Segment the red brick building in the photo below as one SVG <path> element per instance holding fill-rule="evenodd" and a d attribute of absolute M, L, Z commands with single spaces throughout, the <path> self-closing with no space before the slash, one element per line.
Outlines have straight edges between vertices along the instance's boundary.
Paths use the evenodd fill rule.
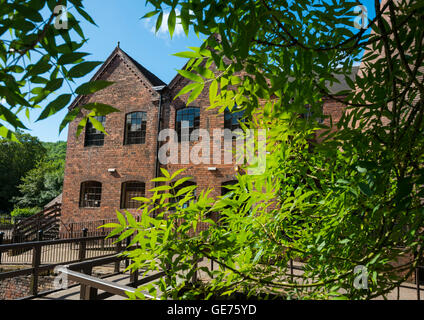
<path fill-rule="evenodd" d="M 76 138 L 77 127 L 83 116 L 81 113 L 69 126 L 68 143 L 63 194 L 62 218 L 64 223 L 116 218 L 115 210 L 124 209 L 136 214 L 136 204 L 130 198 L 137 196 L 149 196 L 154 184 L 150 181 L 158 175 L 159 167 L 162 166 L 172 173 L 181 168 L 186 168 L 184 175 L 193 177 L 192 182 L 197 185 L 198 189 L 213 188 L 212 196 L 221 195 L 223 185 L 235 180 L 235 164 L 175 164 L 161 165 L 158 160 L 158 134 L 161 129 L 180 129 L 181 120 L 188 120 L 191 129 L 200 128 L 211 131 L 216 128 L 230 127 L 237 123 L 237 116 L 219 114 L 217 110 L 207 110 L 209 103 L 209 88 L 206 87 L 197 100 L 194 107 L 186 107 L 186 97 L 182 96 L 175 100 L 173 98 L 189 81 L 178 75 L 167 85 L 157 77 L 117 47 L 91 80 L 104 80 L 116 82 L 111 86 L 93 95 L 78 97 L 69 108 L 74 108 L 79 105 L 94 102 L 109 104 L 122 111 L 97 119 L 101 121 L 109 135 L 103 135 L 88 124 L 85 130 Z M 340 118 L 343 108 L 343 104 L 327 98 L 323 103 L 324 113 L 332 115 L 334 123 Z M 340 91 L 346 85 L 342 82 L 330 89 L 335 92 Z M 198 142 L 190 140 L 190 149 Z M 179 156 L 184 155 L 185 151 L 179 150 Z"/>

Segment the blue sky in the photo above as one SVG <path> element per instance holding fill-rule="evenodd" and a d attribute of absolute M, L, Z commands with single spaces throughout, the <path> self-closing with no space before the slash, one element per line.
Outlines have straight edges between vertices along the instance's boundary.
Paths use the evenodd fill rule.
<path fill-rule="evenodd" d="M 185 60 L 171 55 L 177 52 L 184 51 L 190 46 L 199 46 L 202 40 L 192 33 L 187 38 L 181 27 L 177 25 L 172 41 L 164 25 L 156 36 L 153 29 L 155 20 L 139 19 L 153 8 L 145 6 L 145 1 L 135 0 L 84 0 L 86 10 L 94 19 L 98 27 L 92 25 L 88 23 L 83 23 L 82 27 L 89 41 L 80 51 L 91 53 L 90 60 L 95 61 L 104 61 L 114 49 L 119 41 L 122 49 L 165 82 L 169 83 L 177 73 L 176 70 L 183 67 Z M 27 132 L 37 137 L 42 141 L 50 141 L 67 140 L 67 128 L 59 136 L 59 126 L 67 111 L 63 110 L 48 119 L 38 122 L 34 122 L 41 111 L 34 111 L 31 115 L 31 121 L 24 122 L 31 131 Z M 375 15 L 372 1 L 368 0 L 363 2 L 368 9 L 368 14 L 371 19 Z M 74 87 L 88 80 L 93 74 L 81 79 Z M 163 21 L 167 21 L 166 16 Z M 48 103 L 44 102 L 43 106 Z"/>
<path fill-rule="evenodd" d="M 153 28 L 155 23 L 153 19 L 149 21 L 139 19 L 153 8 L 146 7 L 144 1 L 136 0 L 84 0 L 86 10 L 94 19 L 98 27 L 85 23 L 81 24 L 84 32 L 89 41 L 80 51 L 92 53 L 88 58 L 92 61 L 105 61 L 120 41 L 120 47 L 141 64 L 155 74 L 166 83 L 170 82 L 177 73 L 177 69 L 182 68 L 187 60 L 171 55 L 176 52 L 187 51 L 187 46 L 198 46 L 203 42 L 193 33 L 187 38 L 182 30 L 181 26 L 177 26 L 172 41 L 165 27 L 155 35 Z M 39 122 L 34 122 L 40 113 L 37 109 L 31 115 L 31 121 L 24 122 L 29 129 L 28 133 L 37 137 L 42 141 L 50 141 L 67 140 L 67 128 L 59 135 L 59 126 L 66 113 L 66 109 L 47 119 Z M 75 86 L 89 80 L 94 72 L 87 77 L 80 79 Z M 48 103 L 44 101 L 43 106 Z"/>

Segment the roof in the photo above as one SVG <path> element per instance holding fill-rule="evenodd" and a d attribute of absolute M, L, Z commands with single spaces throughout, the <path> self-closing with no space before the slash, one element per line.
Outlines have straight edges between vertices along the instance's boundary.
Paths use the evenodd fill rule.
<path fill-rule="evenodd" d="M 151 87 L 154 92 L 156 92 L 158 87 L 166 86 L 166 83 L 164 82 L 151 72 L 144 67 L 125 52 L 118 45 L 95 74 L 90 81 L 94 81 L 99 79 L 99 77 L 103 74 L 114 58 L 118 56 L 122 58 L 129 66 L 134 68 L 140 79 L 146 83 Z M 84 96 L 79 95 L 72 103 L 69 107 L 69 109 L 75 108 Z"/>
<path fill-rule="evenodd" d="M 44 206 L 46 208 L 50 207 L 57 203 L 60 204 L 62 203 L 62 193 L 59 195 Z"/>
<path fill-rule="evenodd" d="M 155 75 L 145 68 L 139 63 L 123 51 L 121 50 L 123 54 L 125 54 L 133 63 L 138 69 L 149 81 L 153 86 L 154 87 L 163 86 L 167 84 L 164 82 Z"/>

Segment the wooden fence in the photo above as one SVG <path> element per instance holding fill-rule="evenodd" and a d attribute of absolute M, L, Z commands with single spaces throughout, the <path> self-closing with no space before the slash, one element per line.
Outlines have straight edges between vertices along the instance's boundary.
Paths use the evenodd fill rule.
<path fill-rule="evenodd" d="M 85 237 L 69 239 L 52 240 L 0 245 L 0 264 L 4 264 L 10 256 L 26 256 L 21 260 L 28 264 L 29 258 L 31 267 L 19 270 L 0 273 L 0 281 L 11 278 L 30 275 L 31 276 L 30 291 L 30 296 L 36 296 L 39 294 L 38 289 L 38 279 L 41 274 L 52 272 L 57 266 L 66 265 L 91 259 L 112 256 L 125 250 L 121 242 L 112 243 L 117 237 L 105 240 L 105 236 L 95 236 L 93 237 Z M 57 257 L 52 262 L 48 258 L 58 254 L 60 248 L 64 251 L 63 255 Z M 115 264 L 115 272 L 119 273 L 119 264 Z M 98 250 L 92 250 L 95 246 Z"/>

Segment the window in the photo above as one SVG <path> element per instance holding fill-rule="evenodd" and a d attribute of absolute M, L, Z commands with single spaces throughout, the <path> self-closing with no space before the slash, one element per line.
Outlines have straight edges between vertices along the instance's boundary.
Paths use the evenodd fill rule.
<path fill-rule="evenodd" d="M 178 135 L 178 142 L 185 141 L 195 141 L 199 138 L 196 136 L 192 136 L 191 134 L 194 130 L 199 129 L 200 125 L 200 108 L 185 108 L 177 111 L 176 116 L 176 123 L 175 127 Z M 184 135 L 182 129 L 184 129 Z"/>
<path fill-rule="evenodd" d="M 102 184 L 99 182 L 91 181 L 87 181 L 89 182 L 84 182 L 81 184 L 80 203 L 80 207 L 87 208 L 95 208 L 100 207 L 101 203 Z"/>
<path fill-rule="evenodd" d="M 133 200 L 133 198 L 140 197 L 144 197 L 145 195 L 145 183 L 141 182 L 133 181 L 131 182 L 126 182 L 122 184 L 122 189 L 121 208 L 124 209 L 136 209 L 140 206 L 140 202 L 135 200 Z"/>
<path fill-rule="evenodd" d="M 234 185 L 238 183 L 237 179 L 232 181 L 230 181 L 222 183 L 221 188 L 221 196 L 226 196 L 231 198 L 233 194 L 233 190 L 231 188 L 227 188 Z"/>
<path fill-rule="evenodd" d="M 196 186 L 196 184 L 195 182 L 187 181 L 176 187 L 173 191 L 174 195 L 175 195 L 181 190 L 184 188 L 191 186 Z M 187 194 L 187 192 L 175 198 L 171 198 L 172 203 L 177 203 L 183 199 L 184 199 Z M 189 204 L 189 202 L 187 202 L 182 205 L 182 208 L 187 208 Z M 195 189 L 191 192 L 194 197 L 196 197 L 196 189 Z"/>
<path fill-rule="evenodd" d="M 305 108 L 306 108 L 305 113 L 304 113 L 300 115 L 300 118 L 305 119 L 309 121 L 315 121 L 319 124 L 321 124 L 323 121 L 323 119 L 318 117 L 314 118 L 314 114 L 312 110 L 310 105 L 306 105 Z"/>
<path fill-rule="evenodd" d="M 85 146 L 103 146 L 104 142 L 104 133 L 94 128 L 93 124 L 88 120 L 86 127 L 85 138 Z M 105 123 L 105 116 L 96 116 L 95 119 L 102 123 L 103 127 Z"/>
<path fill-rule="evenodd" d="M 124 144 L 143 144 L 145 143 L 147 116 L 146 112 L 134 112 L 126 115 L 125 134 L 125 139 Z"/>
<path fill-rule="evenodd" d="M 224 113 L 224 128 L 233 131 L 241 128 L 240 122 L 243 122 L 244 112 L 244 110 L 239 111 L 235 111 L 238 109 L 233 109 L 233 113 L 227 108 Z"/>

